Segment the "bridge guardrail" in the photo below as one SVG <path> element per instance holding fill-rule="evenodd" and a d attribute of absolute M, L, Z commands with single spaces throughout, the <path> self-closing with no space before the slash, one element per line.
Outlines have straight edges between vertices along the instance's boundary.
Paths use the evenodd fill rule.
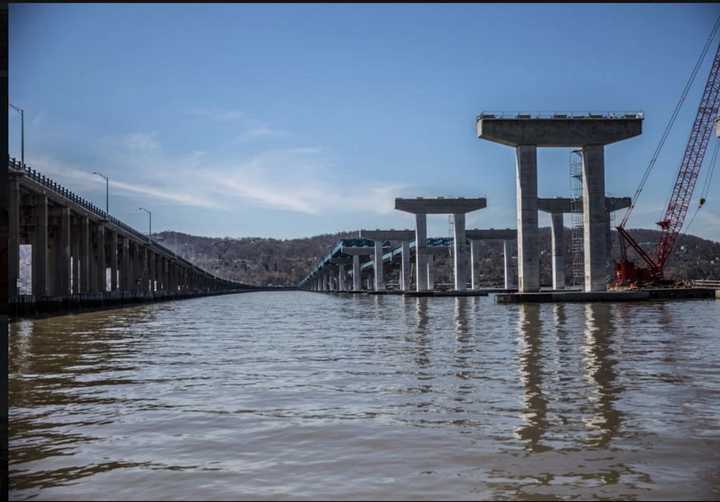
<path fill-rule="evenodd" d="M 720 289 L 720 280 L 693 280 L 692 283 L 693 287 L 704 288 L 713 288 Z"/>
<path fill-rule="evenodd" d="M 86 199 L 78 195 L 36 170 L 12 157 L 9 157 L 9 168 L 22 173 L 56 193 L 62 196 L 85 209 L 95 215 L 123 229 L 140 240 L 148 240 L 151 246 L 155 246 L 175 259 L 211 278 L 228 283 L 235 286 L 242 287 L 249 286 L 244 284 L 220 278 L 208 272 L 193 264 L 186 259 L 178 255 L 173 251 L 145 235 L 118 219 L 110 215 Z"/>
<path fill-rule="evenodd" d="M 632 111 L 484 111 L 477 115 L 476 119 L 491 119 L 495 118 L 500 119 L 631 119 L 644 119 L 644 112 Z"/>

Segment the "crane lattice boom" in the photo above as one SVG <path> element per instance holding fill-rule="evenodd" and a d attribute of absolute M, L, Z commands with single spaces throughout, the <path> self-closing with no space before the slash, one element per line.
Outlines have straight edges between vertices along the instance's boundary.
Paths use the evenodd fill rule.
<path fill-rule="evenodd" d="M 664 218 L 659 223 L 663 233 L 656 249 L 656 262 L 661 272 L 672 251 L 673 247 L 682 228 L 694 189 L 713 129 L 714 123 L 720 103 L 720 45 L 713 63 L 683 157 L 675 185 L 666 210 Z"/>
<path fill-rule="evenodd" d="M 694 121 L 677 176 L 663 219 L 658 222 L 662 232 L 653 257 L 646 253 L 624 228 L 625 219 L 618 229 L 621 238 L 634 249 L 648 266 L 649 276 L 662 280 L 664 268 L 671 254 L 685 220 L 693 193 L 705 155 L 720 105 L 720 46 L 718 46 L 698 110 Z M 625 276 L 624 267 L 628 265 L 626 259 L 619 268 L 621 276 Z M 621 283 L 629 277 L 619 277 Z"/>

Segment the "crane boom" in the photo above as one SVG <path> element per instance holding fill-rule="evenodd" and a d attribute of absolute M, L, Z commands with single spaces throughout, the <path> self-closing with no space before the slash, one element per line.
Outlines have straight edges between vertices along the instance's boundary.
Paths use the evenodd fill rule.
<path fill-rule="evenodd" d="M 665 212 L 664 219 L 657 223 L 662 227 L 662 236 L 656 247 L 656 262 L 661 272 L 667 262 L 684 222 L 695 186 L 707 149 L 720 103 L 720 45 L 718 47 L 710 72 L 683 157 L 674 187 Z"/>
<path fill-rule="evenodd" d="M 622 262 L 616 265 L 616 279 L 618 283 L 626 283 L 634 279 L 651 279 L 662 280 L 664 269 L 682 228 L 705 155 L 720 105 L 720 44 L 714 58 L 712 65 L 683 156 L 673 189 L 662 220 L 658 221 L 662 234 L 655 250 L 654 257 L 645 252 L 624 228 L 629 213 L 617 229 L 621 240 L 621 248 L 623 252 Z M 624 252 L 626 244 L 630 245 L 649 267 L 644 271 L 638 270 L 627 260 Z"/>

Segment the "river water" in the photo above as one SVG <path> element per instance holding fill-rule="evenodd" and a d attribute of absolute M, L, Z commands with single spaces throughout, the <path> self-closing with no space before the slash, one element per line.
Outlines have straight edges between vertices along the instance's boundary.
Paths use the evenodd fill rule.
<path fill-rule="evenodd" d="M 720 499 L 720 301 L 606 304 L 495 305 L 491 297 L 407 298 L 396 296 L 340 296 L 302 292 L 265 292 L 203 298 L 13 323 L 9 332 L 10 466 L 11 499 L 435 499 L 620 498 L 629 499 Z"/>

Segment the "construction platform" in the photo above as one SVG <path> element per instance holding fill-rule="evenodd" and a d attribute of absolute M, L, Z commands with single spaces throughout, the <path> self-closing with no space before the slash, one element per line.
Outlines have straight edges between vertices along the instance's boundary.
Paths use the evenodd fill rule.
<path fill-rule="evenodd" d="M 720 298 L 720 290 L 709 288 L 659 288 L 655 289 L 648 289 L 628 291 L 611 291 L 595 292 L 573 291 L 545 291 L 533 293 L 520 293 L 498 294 L 495 297 L 497 304 L 572 302 L 622 302 L 652 300 L 706 299 L 711 298 Z"/>
<path fill-rule="evenodd" d="M 489 292 L 485 290 L 465 290 L 461 291 L 420 291 L 422 292 L 413 291 L 405 292 L 403 296 L 410 297 L 458 297 L 481 296 L 488 296 Z"/>

